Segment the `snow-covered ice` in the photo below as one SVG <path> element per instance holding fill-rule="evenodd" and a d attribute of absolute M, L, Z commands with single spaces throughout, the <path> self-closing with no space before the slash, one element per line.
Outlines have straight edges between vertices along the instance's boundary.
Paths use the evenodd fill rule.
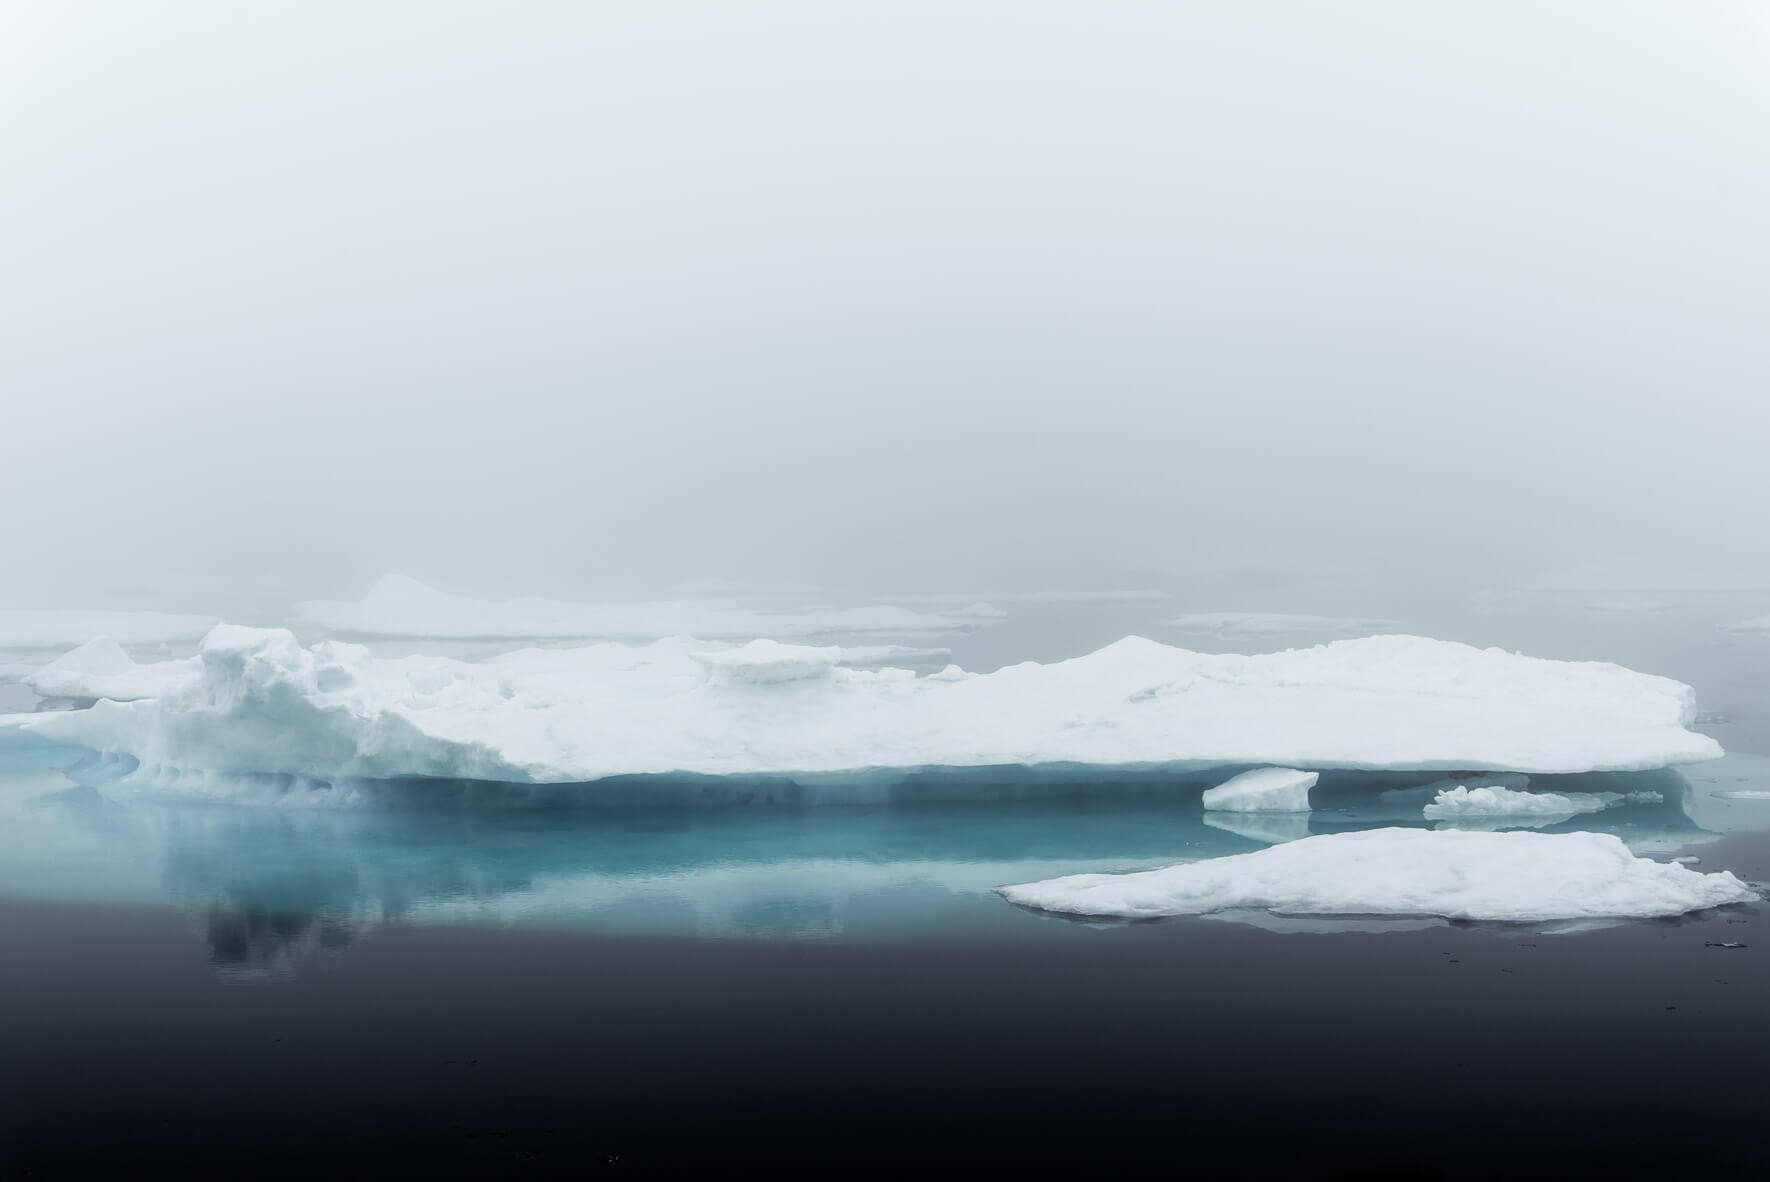
<path fill-rule="evenodd" d="M 376 658 L 361 646 L 329 641 L 305 647 L 287 630 L 220 626 L 204 638 L 197 673 L 156 698 L 30 718 L 23 725 L 50 738 L 135 757 L 150 768 L 342 778 L 433 777 L 567 783 L 628 774 L 787 775 L 1049 764 L 1123 768 L 1199 768 L 1268 763 L 1304 768 L 1642 770 L 1717 757 L 1718 743 L 1684 728 L 1694 706 L 1687 686 L 1607 664 L 1558 662 L 1414 637 L 1375 637 L 1265 655 L 1199 654 L 1133 636 L 1071 661 L 1016 664 L 991 673 L 852 669 L 838 663 L 839 649 L 763 642 L 736 649 L 678 638 L 642 645 L 599 644 L 577 649 L 526 649 L 477 662 L 431 657 Z"/>
<path fill-rule="evenodd" d="M 1730 872 L 1703 873 L 1634 856 L 1617 836 L 1595 833 L 1482 832 L 1389 828 L 1315 836 L 1258 851 L 1135 873 L 1078 875 L 1001 888 L 1009 901 L 1043 910 L 1093 916 L 1131 918 L 1202 914 L 1237 908 L 1258 908 L 1284 914 L 1431 916 L 1473 920 L 1539 922 L 1562 919 L 1672 916 L 1715 906 L 1755 901 L 1759 896 Z"/>
<path fill-rule="evenodd" d="M 363 598 L 353 601 L 309 601 L 296 605 L 296 622 L 342 634 L 369 636 L 469 639 L 605 638 L 614 639 L 648 639 L 680 635 L 739 638 L 820 636 L 841 633 L 894 633 L 919 634 L 976 629 L 1002 614 L 984 603 L 937 611 L 921 611 L 888 604 L 770 611 L 755 604 L 696 599 L 590 604 L 536 598 L 490 601 L 439 591 L 408 577 L 393 575 L 380 579 Z"/>
<path fill-rule="evenodd" d="M 1309 812 L 1309 791 L 1319 779 L 1319 773 L 1283 768 L 1260 768 L 1242 773 L 1203 793 L 1202 800 L 1205 810 L 1234 812 L 1277 813 Z"/>

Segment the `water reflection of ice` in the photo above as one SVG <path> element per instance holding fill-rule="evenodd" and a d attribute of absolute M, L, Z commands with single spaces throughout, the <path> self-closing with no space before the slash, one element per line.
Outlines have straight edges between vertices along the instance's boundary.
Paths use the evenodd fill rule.
<path fill-rule="evenodd" d="M 0 769 L 0 894 L 175 903 L 199 916 L 216 965 L 230 974 L 274 974 L 389 923 L 512 925 L 719 938 L 862 939 L 955 934 L 968 938 L 1014 938 L 1036 923 L 993 895 L 998 886 L 1073 873 L 1141 869 L 1241 852 L 1307 835 L 1399 824 L 1426 826 L 1417 808 L 1399 808 L 1380 794 L 1433 777 L 1343 772 L 1324 776 L 1312 815 L 1204 815 L 1190 779 L 1107 797 L 1078 794 L 976 803 L 909 802 L 874 806 L 486 810 L 451 799 L 446 807 L 325 808 L 273 808 L 166 800 L 73 783 L 54 766 L 67 755 L 13 753 Z M 1643 854 L 1666 857 L 1740 827 L 1770 828 L 1770 805 L 1712 798 L 1716 785 L 1770 787 L 1770 760 L 1733 757 L 1695 770 L 1536 779 L 1532 786 L 1561 791 L 1660 791 L 1663 804 L 1634 804 L 1548 826 L 1615 832 Z M 1284 919 L 1263 915 L 1250 920 L 1275 931 L 1388 928 L 1379 920 Z"/>

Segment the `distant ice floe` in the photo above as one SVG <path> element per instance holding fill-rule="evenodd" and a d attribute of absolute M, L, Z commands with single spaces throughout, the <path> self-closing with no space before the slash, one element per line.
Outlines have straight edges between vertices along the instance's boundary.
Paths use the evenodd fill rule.
<path fill-rule="evenodd" d="M 1297 813 L 1310 811 L 1309 791 L 1318 781 L 1319 773 L 1283 768 L 1259 768 L 1237 775 L 1222 784 L 1205 791 L 1202 797 L 1203 807 L 1208 811 L 1255 813 Z"/>
<path fill-rule="evenodd" d="M 846 784 L 923 769 L 1022 769 L 1029 765 L 1098 769 L 1179 770 L 1269 764 L 1300 768 L 1432 770 L 1504 768 L 1535 772 L 1651 769 L 1718 757 L 1719 744 L 1685 728 L 1693 713 L 1693 691 L 1680 683 L 1607 664 L 1559 662 L 1413 636 L 1374 637 L 1264 655 L 1201 654 L 1132 636 L 1072 661 L 1015 664 L 991 673 L 850 668 L 838 648 L 755 642 L 737 648 L 679 637 L 646 645 L 599 644 L 573 649 L 526 649 L 481 661 L 373 655 L 362 646 L 330 641 L 304 647 L 288 630 L 219 626 L 202 641 L 194 677 L 176 661 L 131 675 L 166 680 L 161 696 L 9 721 L 39 736 L 133 758 L 144 770 L 304 777 L 319 780 L 415 777 L 545 784 L 647 775 L 776 776 L 799 785 Z"/>
<path fill-rule="evenodd" d="M 1314 836 L 1254 852 L 1129 874 L 1084 874 L 1001 888 L 1013 903 L 1042 910 L 1088 916 L 1135 918 L 1201 914 L 1251 908 L 1292 915 L 1434 916 L 1469 920 L 1540 922 L 1569 919 L 1673 916 L 1712 907 L 1756 901 L 1759 895 L 1730 872 L 1701 873 L 1680 865 L 1637 858 L 1615 835 L 1592 833 L 1483 832 L 1386 828 L 1360 832 Z"/>
<path fill-rule="evenodd" d="M 987 604 L 970 604 L 934 613 L 885 604 L 798 610 L 769 610 L 754 604 L 689 598 L 663 601 L 591 604 L 535 598 L 489 601 L 438 591 L 408 577 L 393 575 L 380 579 L 363 598 L 353 601 L 309 601 L 296 605 L 296 623 L 347 635 L 452 639 L 526 639 L 571 638 L 650 639 L 679 635 L 719 638 L 794 637 L 865 633 L 924 634 L 977 629 L 1003 614 Z"/>
<path fill-rule="evenodd" d="M 219 621 L 211 616 L 143 611 L 109 611 L 49 609 L 36 610 L 0 609 L 0 650 L 52 650 L 70 648 L 102 636 L 109 637 L 121 645 L 134 647 L 194 642 L 205 634 Z"/>
<path fill-rule="evenodd" d="M 1375 633 L 1394 629 L 1395 620 L 1364 617 L 1338 617 L 1296 614 L 1244 612 L 1184 613 L 1167 621 L 1168 626 L 1183 632 L 1258 636 L 1292 634 L 1353 633 Z"/>
<path fill-rule="evenodd" d="M 182 688 L 201 676 L 197 658 L 140 664 L 133 660 L 115 639 L 102 635 L 68 652 L 43 667 L 26 672 L 20 679 L 36 693 L 46 698 L 136 700 L 157 697 Z"/>
<path fill-rule="evenodd" d="M 1658 792 L 1622 793 L 1536 793 L 1516 790 L 1502 786 L 1455 786 L 1442 791 L 1422 811 L 1427 819 L 1456 820 L 1465 818 L 1514 817 L 1566 817 L 1599 811 L 1624 803 L 1658 803 L 1662 798 Z"/>
<path fill-rule="evenodd" d="M 1764 615 L 1745 620 L 1729 626 L 1729 630 L 1737 632 L 1752 633 L 1770 633 L 1770 615 Z"/>
<path fill-rule="evenodd" d="M 1384 804 L 1425 806 L 1444 793 L 1458 788 L 1497 788 L 1523 793 L 1529 784 L 1529 776 L 1513 772 L 1494 772 L 1470 776 L 1442 778 L 1414 788 L 1384 790 L 1379 798 Z"/>

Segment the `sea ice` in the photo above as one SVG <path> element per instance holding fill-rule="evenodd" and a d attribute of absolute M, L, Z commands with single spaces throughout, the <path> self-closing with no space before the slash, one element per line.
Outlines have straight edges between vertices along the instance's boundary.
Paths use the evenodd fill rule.
<path fill-rule="evenodd" d="M 1011 902 L 1043 910 L 1093 916 L 1133 918 L 1203 914 L 1237 908 L 1259 908 L 1283 914 L 1437 916 L 1456 919 L 1529 922 L 1585 918 L 1672 916 L 1720 905 L 1755 901 L 1759 896 L 1730 872 L 1700 873 L 1681 866 L 1634 857 L 1618 837 L 1597 833 L 1481 832 L 1390 828 L 1315 836 L 1258 851 L 1128 874 L 1084 874 L 1001 888 Z"/>
<path fill-rule="evenodd" d="M 296 605 L 296 622 L 348 635 L 466 639 L 590 638 L 645 639 L 690 634 L 708 637 L 814 636 L 841 633 L 932 633 L 979 628 L 1002 614 L 984 603 L 932 613 L 882 603 L 846 608 L 771 611 L 752 604 L 690 599 L 649 602 L 586 604 L 535 598 L 489 601 L 438 591 L 408 577 L 392 575 L 380 579 L 363 598 L 355 601 L 310 601 Z"/>
<path fill-rule="evenodd" d="M 1309 791 L 1319 779 L 1318 773 L 1282 768 L 1260 768 L 1242 773 L 1202 793 L 1204 809 L 1237 812 L 1272 813 L 1309 812 Z"/>
<path fill-rule="evenodd" d="M 195 675 L 146 665 L 169 686 L 156 698 L 28 717 L 22 724 L 45 737 L 133 757 L 150 769 L 346 778 L 432 777 L 557 784 L 633 774 L 774 775 L 805 781 L 833 773 L 876 775 L 919 769 L 1070 765 L 1088 768 L 1190 770 L 1253 764 L 1311 768 L 1430 770 L 1510 768 L 1534 772 L 1649 769 L 1719 757 L 1716 741 L 1685 729 L 1694 707 L 1688 686 L 1607 664 L 1558 662 L 1411 636 L 1374 637 L 1264 655 L 1201 654 L 1132 636 L 1082 657 L 1050 664 L 1027 662 L 987 673 L 846 668 L 834 649 L 767 642 L 736 649 L 679 637 L 645 645 L 598 644 L 575 649 L 527 649 L 478 662 L 419 656 L 380 659 L 361 646 L 329 641 L 305 647 L 286 629 L 214 628 L 198 651 Z"/>

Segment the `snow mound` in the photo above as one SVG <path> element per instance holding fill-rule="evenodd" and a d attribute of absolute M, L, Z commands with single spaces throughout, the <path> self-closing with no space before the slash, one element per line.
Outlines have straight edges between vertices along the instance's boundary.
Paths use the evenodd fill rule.
<path fill-rule="evenodd" d="M 1480 832 L 1388 828 L 1361 832 L 1315 836 L 1254 852 L 1136 873 L 1078 875 L 1002 888 L 1002 895 L 1016 904 L 1054 912 L 1129 918 L 1203 914 L 1238 908 L 1262 909 L 1282 914 L 1420 916 L 1493 921 L 1538 922 L 1563 919 L 1672 916 L 1711 907 L 1754 901 L 1758 896 L 1731 872 L 1703 873 L 1634 856 L 1617 836 L 1593 833 Z"/>
<path fill-rule="evenodd" d="M 363 598 L 355 601 L 309 601 L 296 605 L 296 622 L 342 634 L 449 639 L 570 638 L 648 639 L 686 634 L 715 637 L 809 636 L 837 633 L 929 633 L 974 629 L 1002 615 L 985 603 L 943 612 L 924 612 L 886 604 L 775 612 L 747 603 L 692 599 L 621 603 L 587 604 L 536 598 L 490 601 L 439 591 L 406 576 L 392 575 L 380 579 Z"/>
<path fill-rule="evenodd" d="M 1650 769 L 1720 756 L 1715 740 L 1685 729 L 1694 705 L 1688 686 L 1607 664 L 1558 662 L 1414 637 L 1373 637 L 1266 655 L 1201 654 L 1132 636 L 1077 659 L 970 674 L 951 665 L 936 675 L 842 667 L 827 649 L 770 643 L 734 649 L 680 636 L 646 645 L 597 644 L 575 649 L 527 649 L 478 662 L 420 656 L 378 658 L 362 647 L 333 640 L 303 647 L 289 631 L 223 625 L 210 632 L 182 681 L 164 666 L 145 666 L 168 683 L 158 697 L 30 718 L 23 725 L 48 738 L 132 757 L 156 769 L 332 778 L 431 777 L 548 783 L 640 774 L 813 776 L 840 773 L 1054 764 L 1137 769 L 1247 766 L 1423 770 L 1507 768 L 1546 772 Z"/>
<path fill-rule="evenodd" d="M 1262 768 L 1246 772 L 1204 792 L 1202 798 L 1204 809 L 1237 812 L 1264 812 L 1279 813 L 1306 812 L 1310 810 L 1309 791 L 1319 779 L 1318 773 L 1281 768 Z"/>
<path fill-rule="evenodd" d="M 156 697 L 197 677 L 196 661 L 192 660 L 162 662 L 145 665 L 136 663 L 112 637 L 101 636 L 68 652 L 41 668 L 25 674 L 21 680 L 36 693 L 47 698 L 107 698 L 120 701 Z"/>

